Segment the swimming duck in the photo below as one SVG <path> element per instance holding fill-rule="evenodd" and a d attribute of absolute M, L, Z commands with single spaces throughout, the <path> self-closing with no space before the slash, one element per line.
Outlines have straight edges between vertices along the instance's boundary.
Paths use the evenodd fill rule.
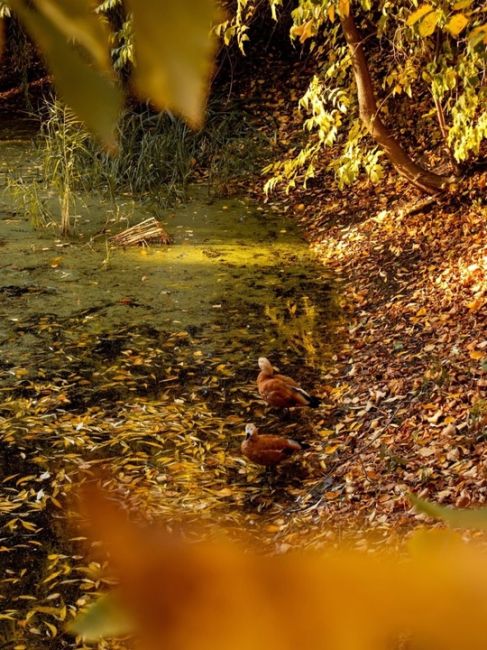
<path fill-rule="evenodd" d="M 279 464 L 296 452 L 301 450 L 302 446 L 295 440 L 275 435 L 263 434 L 259 434 L 255 425 L 251 423 L 246 425 L 245 430 L 246 436 L 241 445 L 242 454 L 255 463 L 266 466 L 273 466 Z"/>
<path fill-rule="evenodd" d="M 264 357 L 259 357 L 258 362 L 260 372 L 257 378 L 257 385 L 259 393 L 270 406 L 281 408 L 299 407 L 308 406 L 312 408 L 318 407 L 322 403 L 320 399 L 307 393 L 291 378 L 281 374 L 277 374 L 269 360 Z"/>

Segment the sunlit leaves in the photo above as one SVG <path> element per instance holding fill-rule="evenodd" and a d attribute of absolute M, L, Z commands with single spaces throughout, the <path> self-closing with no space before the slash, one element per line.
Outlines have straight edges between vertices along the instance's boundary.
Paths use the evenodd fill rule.
<path fill-rule="evenodd" d="M 291 28 L 290 33 L 291 38 L 298 38 L 301 43 L 304 43 L 306 40 L 315 36 L 317 32 L 316 29 L 316 25 L 313 20 L 309 20 L 301 25 L 296 25 Z"/>
<path fill-rule="evenodd" d="M 487 45 L 487 24 L 483 24 L 476 27 L 470 32 L 469 36 L 469 40 L 470 44 L 474 47 L 481 43 Z"/>
<path fill-rule="evenodd" d="M 135 84 L 139 95 L 152 101 L 155 106 L 161 109 L 170 109 L 185 118 L 193 127 L 201 126 L 203 119 L 203 110 L 207 95 L 209 80 L 212 68 L 212 57 L 214 50 L 214 44 L 209 34 L 215 15 L 215 6 L 212 0 L 179 0 L 175 2 L 161 2 L 157 0 L 128 0 L 127 5 L 132 13 L 133 21 L 135 56 Z"/>
<path fill-rule="evenodd" d="M 417 10 L 412 13 L 407 20 L 407 25 L 412 26 L 419 20 L 429 13 L 433 10 L 433 6 L 429 4 L 425 4 L 420 6 Z"/>
<path fill-rule="evenodd" d="M 339 16 L 344 18 L 348 17 L 348 16 L 350 12 L 350 1 L 348 0 L 338 0 L 337 9 Z"/>
<path fill-rule="evenodd" d="M 458 36 L 463 30 L 467 25 L 469 21 L 467 17 L 460 13 L 453 15 L 450 19 L 445 26 L 445 29 L 449 31 L 453 36 Z"/>
<path fill-rule="evenodd" d="M 437 26 L 441 16 L 441 12 L 439 10 L 435 10 L 428 13 L 421 21 L 419 25 L 419 34 L 424 37 L 429 36 L 433 34 Z"/>

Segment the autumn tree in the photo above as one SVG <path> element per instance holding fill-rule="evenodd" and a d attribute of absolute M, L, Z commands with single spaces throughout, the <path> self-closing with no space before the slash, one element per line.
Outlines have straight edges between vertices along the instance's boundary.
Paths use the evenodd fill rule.
<path fill-rule="evenodd" d="M 384 173 L 381 158 L 386 155 L 399 173 L 420 188 L 432 193 L 444 190 L 450 183 L 458 165 L 449 165 L 447 171 L 428 169 L 412 157 L 394 134 L 393 102 L 404 95 L 412 105 L 426 89 L 430 97 L 430 111 L 437 115 L 436 128 L 448 153 L 446 161 L 469 164 L 479 153 L 482 141 L 487 134 L 487 92 L 482 80 L 485 74 L 485 46 L 487 42 L 487 26 L 483 21 L 482 3 L 471 0 L 436 2 L 418 5 L 417 0 L 354 0 L 297 0 L 292 11 L 291 39 L 309 48 L 316 62 L 316 71 L 299 103 L 304 119 L 303 127 L 308 135 L 305 146 L 294 156 L 271 164 L 264 171 L 271 175 L 266 184 L 267 192 L 280 185 L 290 189 L 300 182 L 305 184 L 323 165 L 324 149 L 334 147 L 334 156 L 328 156 L 326 167 L 334 172 L 341 187 L 352 182 L 364 171 L 373 182 L 379 181 Z M 243 51 L 249 38 L 250 24 L 257 10 L 257 3 L 239 0 L 232 16 L 218 26 L 217 31 L 227 44 L 235 38 Z M 282 0 L 268 0 L 273 15 L 277 20 Z"/>

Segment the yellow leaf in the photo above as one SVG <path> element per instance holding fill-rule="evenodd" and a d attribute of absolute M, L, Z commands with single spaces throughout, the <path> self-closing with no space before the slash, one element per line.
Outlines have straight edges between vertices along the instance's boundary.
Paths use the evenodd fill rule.
<path fill-rule="evenodd" d="M 433 10 L 433 6 L 429 4 L 425 4 L 420 6 L 417 10 L 410 15 L 407 21 L 407 25 L 410 26 L 414 25 L 417 21 L 427 14 Z"/>
<path fill-rule="evenodd" d="M 433 34 L 435 30 L 441 15 L 441 11 L 437 10 L 429 13 L 424 17 L 419 26 L 419 32 L 421 36 L 425 37 L 429 36 Z"/>
<path fill-rule="evenodd" d="M 215 492 L 216 495 L 224 497 L 233 495 L 232 494 L 232 490 L 229 488 L 223 488 Z"/>
<path fill-rule="evenodd" d="M 111 65 L 109 53 L 109 35 L 105 25 L 93 11 L 93 3 L 89 0 L 72 0 L 68 2 L 61 0 L 44 0 L 36 3 L 36 7 L 64 34 L 67 39 L 79 43 L 93 58 L 99 67 L 107 71 L 111 69 Z"/>
<path fill-rule="evenodd" d="M 469 310 L 473 312 L 477 312 L 478 311 L 483 307 L 487 300 L 487 296 L 483 295 L 480 295 L 470 302 L 469 301 L 466 305 Z"/>
<path fill-rule="evenodd" d="M 481 42 L 487 45 L 487 24 L 485 24 L 477 27 L 472 30 L 469 35 L 469 40 L 474 46 Z"/>
<path fill-rule="evenodd" d="M 477 360 L 481 360 L 484 358 L 485 354 L 485 353 L 479 350 L 471 350 L 469 354 L 471 359 Z"/>
<path fill-rule="evenodd" d="M 279 532 L 281 529 L 281 527 L 274 524 L 270 524 L 265 527 L 265 530 L 270 533 Z"/>
<path fill-rule="evenodd" d="M 325 429 L 320 430 L 319 434 L 324 437 L 326 437 L 331 435 L 335 432 L 333 430 L 324 428 Z"/>
<path fill-rule="evenodd" d="M 446 29 L 454 36 L 456 36 L 461 33 L 468 23 L 469 21 L 467 17 L 460 13 L 452 16 L 446 25 Z"/>
<path fill-rule="evenodd" d="M 56 637 L 57 633 L 57 628 L 52 624 L 46 621 L 44 621 L 44 623 L 51 633 L 51 638 L 52 638 Z"/>
<path fill-rule="evenodd" d="M 58 570 L 49 575 L 49 576 L 42 581 L 42 585 L 43 584 L 50 582 L 60 575 L 61 575 L 62 571 L 60 570 Z"/>
<path fill-rule="evenodd" d="M 339 0 L 337 10 L 338 8 L 338 14 L 342 17 L 347 17 L 349 14 L 350 9 L 350 5 L 349 0 Z"/>
<path fill-rule="evenodd" d="M 172 110 L 181 116 L 193 127 L 200 127 L 204 118 L 204 108 L 208 92 L 216 42 L 209 32 L 216 13 L 215 3 L 211 0 L 181 0 L 175 1 L 145 0 L 127 0 L 127 8 L 133 15 L 134 44 L 136 64 L 135 73 L 136 87 L 140 96 L 145 99 L 149 98 L 157 108 Z"/>
<path fill-rule="evenodd" d="M 458 10 L 463 9 L 468 7 L 472 4 L 473 0 L 460 0 L 454 4 L 453 7 L 454 10 Z"/>
<path fill-rule="evenodd" d="M 335 16 L 335 6 L 332 4 L 328 6 L 327 11 L 328 17 L 331 22 L 334 22 Z"/>

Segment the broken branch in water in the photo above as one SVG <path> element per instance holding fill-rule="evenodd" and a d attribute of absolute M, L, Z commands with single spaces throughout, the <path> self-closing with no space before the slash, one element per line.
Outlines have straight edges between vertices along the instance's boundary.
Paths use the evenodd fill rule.
<path fill-rule="evenodd" d="M 153 217 L 150 218 L 123 231 L 114 236 L 110 237 L 110 241 L 117 246 L 132 246 L 141 244 L 146 246 L 150 242 L 154 243 L 167 244 L 171 243 L 171 238 L 161 224 Z"/>

